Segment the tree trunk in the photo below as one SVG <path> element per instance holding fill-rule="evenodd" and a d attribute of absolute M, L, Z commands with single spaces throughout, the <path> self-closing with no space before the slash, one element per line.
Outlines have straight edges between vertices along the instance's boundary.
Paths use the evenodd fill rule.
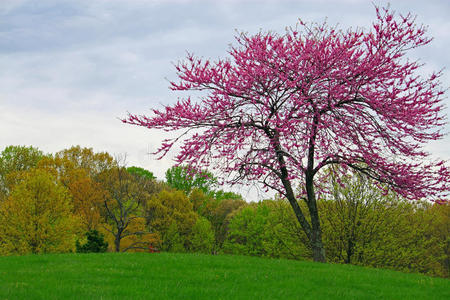
<path fill-rule="evenodd" d="M 323 245 L 321 228 L 314 188 L 314 174 L 318 171 L 314 169 L 314 157 L 316 138 L 320 116 L 315 113 L 313 120 L 313 125 L 311 129 L 312 133 L 309 142 L 308 154 L 307 167 L 305 174 L 306 201 L 308 208 L 311 220 L 311 227 L 310 244 L 312 249 L 314 261 L 319 262 L 326 262 L 325 250 Z"/>
<path fill-rule="evenodd" d="M 326 258 L 325 251 L 322 240 L 322 234 L 318 215 L 316 208 L 316 213 L 312 212 L 310 208 L 309 211 L 311 218 L 311 226 L 305 218 L 295 198 L 293 199 L 289 197 L 288 199 L 293 209 L 297 219 L 307 236 L 309 240 L 310 246 L 312 250 L 313 258 L 314 262 L 326 262 Z"/>
<path fill-rule="evenodd" d="M 310 246 L 312 250 L 313 256 L 313 260 L 317 262 L 326 262 L 325 250 L 323 245 L 319 217 L 313 188 L 307 186 L 307 190 L 310 190 L 311 199 L 307 201 L 308 208 L 311 219 L 311 224 L 307 221 L 303 212 L 297 201 L 293 192 L 291 184 L 289 180 L 284 179 L 282 181 L 286 191 L 287 198 L 292 208 L 297 219 L 309 240 Z"/>
<path fill-rule="evenodd" d="M 115 242 L 114 240 L 115 248 L 115 252 L 120 252 L 120 245 L 121 239 L 121 235 L 119 232 L 115 237 Z"/>
<path fill-rule="evenodd" d="M 325 263 L 326 261 L 325 249 L 324 248 L 321 235 L 321 231 L 320 227 L 312 230 L 312 235 L 310 241 L 311 246 L 313 255 L 313 260 L 316 262 L 321 262 Z"/>
<path fill-rule="evenodd" d="M 297 219 L 307 236 L 308 237 L 313 254 L 313 260 L 317 262 L 326 262 L 325 250 L 323 246 L 320 223 L 317 206 L 314 189 L 313 179 L 314 173 L 313 169 L 314 159 L 314 143 L 315 135 L 311 138 L 308 159 L 308 167 L 305 176 L 305 186 L 307 194 L 306 202 L 308 207 L 311 223 L 308 222 L 296 199 L 288 174 L 285 161 L 279 140 L 278 134 L 273 135 L 269 132 L 266 133 L 271 139 L 275 148 L 280 168 L 280 178 L 285 190 L 286 194 L 285 194 L 293 209 Z M 317 125 L 318 122 L 315 117 L 314 121 Z"/>
<path fill-rule="evenodd" d="M 322 234 L 316 199 L 314 189 L 312 177 L 307 175 L 306 178 L 307 203 L 311 221 L 311 234 L 309 238 L 311 247 L 313 254 L 313 260 L 317 262 L 326 262 L 325 250 L 323 245 L 322 238 Z"/>
<path fill-rule="evenodd" d="M 346 257 L 343 263 L 350 264 L 352 255 L 353 255 L 354 249 L 353 251 L 354 247 L 353 239 L 351 236 L 347 241 Z"/>

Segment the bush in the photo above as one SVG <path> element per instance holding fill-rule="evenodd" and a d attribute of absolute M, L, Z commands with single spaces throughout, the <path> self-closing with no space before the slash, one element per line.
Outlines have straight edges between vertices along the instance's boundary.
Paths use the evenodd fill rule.
<path fill-rule="evenodd" d="M 307 247 L 307 243 L 303 234 L 288 203 L 281 199 L 275 200 L 267 200 L 257 203 L 253 203 L 237 211 L 232 217 L 229 222 L 227 236 L 222 248 L 225 253 L 245 255 L 263 256 L 268 257 L 278 258 L 301 259 L 310 258 L 311 254 Z"/>
<path fill-rule="evenodd" d="M 89 253 L 93 252 L 95 253 L 106 252 L 106 251 L 108 247 L 108 243 L 104 241 L 104 238 L 102 234 L 101 234 L 96 230 L 91 230 L 87 232 L 86 233 L 87 242 L 83 245 L 80 245 L 79 241 L 76 242 L 76 249 L 78 253 Z"/>

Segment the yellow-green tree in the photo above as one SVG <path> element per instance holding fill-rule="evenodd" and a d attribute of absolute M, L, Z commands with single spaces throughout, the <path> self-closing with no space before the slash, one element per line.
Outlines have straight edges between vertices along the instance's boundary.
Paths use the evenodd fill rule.
<path fill-rule="evenodd" d="M 330 172 L 330 193 L 326 199 L 319 201 L 319 211 L 321 215 L 323 235 L 329 260 L 333 262 L 346 263 L 394 269 L 406 272 L 419 272 L 436 276 L 448 276 L 448 268 L 445 263 L 448 258 L 448 251 L 449 219 L 445 212 L 446 206 L 437 205 L 433 206 L 427 202 L 409 202 L 402 199 L 391 191 L 384 193 L 377 188 L 372 181 L 365 177 L 353 174 L 337 178 L 333 172 Z"/>
<path fill-rule="evenodd" d="M 116 163 L 111 155 L 106 152 L 94 152 L 92 148 L 83 148 L 79 146 L 73 146 L 73 147 L 58 152 L 54 155 L 55 159 L 63 162 L 61 167 L 69 166 L 68 162 L 70 162 L 72 168 L 79 169 L 83 169 L 87 172 L 90 177 L 95 178 L 99 174 L 107 170 L 115 167 Z"/>
<path fill-rule="evenodd" d="M 219 202 L 217 206 L 214 207 L 211 213 L 208 217 L 213 227 L 215 234 L 215 247 L 214 251 L 219 252 L 222 247 L 227 235 L 229 223 L 235 212 L 236 212 L 241 208 L 247 205 L 246 201 L 239 199 L 224 199 Z"/>
<path fill-rule="evenodd" d="M 434 204 L 430 209 L 430 213 L 432 214 L 433 222 L 433 236 L 435 236 L 440 246 L 439 248 L 441 249 L 440 253 L 436 255 L 440 263 L 441 269 L 441 275 L 444 277 L 450 277 L 450 204 L 449 202 L 441 204 Z"/>
<path fill-rule="evenodd" d="M 188 239 L 191 233 L 193 227 L 196 223 L 197 219 L 197 214 L 194 212 L 192 204 L 186 195 L 183 191 L 176 190 L 170 191 L 164 190 L 159 193 L 152 196 L 146 205 L 146 212 L 148 225 L 155 231 L 159 233 L 162 239 L 162 250 L 178 252 L 188 247 Z"/>
<path fill-rule="evenodd" d="M 95 229 L 99 230 L 99 225 L 101 222 L 101 216 L 100 212 L 103 201 L 105 190 L 96 180 L 101 173 L 114 167 L 114 159 L 106 152 L 95 153 L 92 148 L 82 148 L 79 146 L 75 146 L 58 152 L 54 155 L 43 158 L 39 163 L 39 167 L 56 173 L 59 181 L 67 188 L 72 196 L 73 204 L 73 213 L 80 218 L 81 223 L 85 232 Z"/>
<path fill-rule="evenodd" d="M 15 173 L 25 171 L 35 167 L 40 160 L 45 156 L 43 152 L 38 149 L 31 146 L 12 146 L 12 145 L 5 148 L 0 154 L 0 201 L 5 198 L 6 198 L 14 184 Z"/>
<path fill-rule="evenodd" d="M 98 181 L 106 191 L 102 203 L 102 214 L 106 221 L 103 227 L 105 233 L 108 240 L 113 247 L 113 251 L 118 252 L 124 252 L 130 250 L 148 250 L 160 241 L 157 234 L 149 231 L 146 225 L 145 211 L 142 203 L 146 202 L 149 198 L 150 194 L 138 184 L 134 175 L 129 173 L 124 167 L 120 167 L 118 164 L 115 168 L 107 170 L 98 176 Z"/>
<path fill-rule="evenodd" d="M 159 234 L 149 231 L 146 226 L 145 218 L 140 217 L 133 220 L 129 225 L 126 232 L 133 233 L 122 238 L 120 245 L 120 251 L 125 252 L 152 252 L 155 250 L 159 250 L 158 246 L 160 243 L 160 238 Z"/>
<path fill-rule="evenodd" d="M 13 189 L 10 195 L 2 204 L 0 208 L 0 254 L 6 255 L 11 254 L 44 253 L 52 253 L 73 251 L 75 244 L 75 236 L 77 229 L 76 222 L 71 212 L 71 202 L 70 195 L 66 188 L 57 182 L 56 178 L 44 170 L 36 169 L 32 169 L 23 173 L 19 182 Z"/>
<path fill-rule="evenodd" d="M 103 202 L 105 192 L 102 186 L 98 183 L 94 181 L 89 177 L 82 177 L 69 182 L 68 189 L 72 196 L 74 214 L 78 216 L 84 231 L 87 232 L 91 230 L 98 229 L 102 222 L 101 218 L 100 209 Z"/>

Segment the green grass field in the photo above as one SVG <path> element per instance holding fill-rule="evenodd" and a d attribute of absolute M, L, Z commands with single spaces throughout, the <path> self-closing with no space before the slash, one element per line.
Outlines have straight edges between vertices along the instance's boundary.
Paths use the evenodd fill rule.
<path fill-rule="evenodd" d="M 0 299 L 450 299 L 450 280 L 384 270 L 373 269 L 344 265 L 337 265 L 237 256 L 216 256 L 189 254 L 171 254 L 167 253 L 151 254 L 138 253 L 132 254 L 105 253 L 107 254 L 73 254 L 0 257 Z"/>

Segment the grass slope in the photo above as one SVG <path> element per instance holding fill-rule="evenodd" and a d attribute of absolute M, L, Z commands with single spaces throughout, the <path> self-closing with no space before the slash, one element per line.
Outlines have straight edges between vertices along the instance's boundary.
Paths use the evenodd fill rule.
<path fill-rule="evenodd" d="M 0 299 L 450 299 L 450 283 L 448 279 L 426 277 L 421 275 L 343 265 L 335 265 L 283 260 L 278 260 L 238 256 L 216 256 L 189 254 L 146 254 L 142 253 L 128 254 L 105 253 L 107 254 L 73 254 L 0 257 Z"/>

